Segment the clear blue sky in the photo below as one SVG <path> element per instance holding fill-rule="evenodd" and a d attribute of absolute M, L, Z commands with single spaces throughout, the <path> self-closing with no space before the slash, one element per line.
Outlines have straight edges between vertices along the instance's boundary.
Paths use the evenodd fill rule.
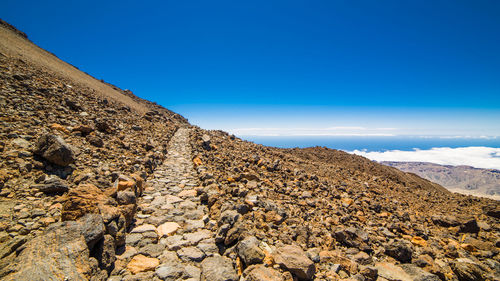
<path fill-rule="evenodd" d="M 386 135 L 397 134 L 500 135 L 500 1 L 432 0 L 428 1 L 116 1 L 38 1 L 4 0 L 0 3 L 0 17 L 27 33 L 32 41 L 94 76 L 105 80 L 184 115 L 193 123 L 206 128 L 220 128 L 241 134 L 362 134 Z"/>

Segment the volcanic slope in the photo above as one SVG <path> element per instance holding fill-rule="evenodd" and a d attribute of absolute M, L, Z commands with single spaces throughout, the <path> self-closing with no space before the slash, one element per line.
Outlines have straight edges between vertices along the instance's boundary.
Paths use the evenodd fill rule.
<path fill-rule="evenodd" d="M 0 149 L 2 160 L 0 164 L 0 278 L 9 280 L 308 280 L 498 280 L 500 275 L 499 236 L 500 205 L 497 201 L 450 193 L 440 186 L 418 177 L 370 161 L 364 158 L 325 148 L 281 149 L 252 144 L 220 131 L 206 131 L 191 125 L 180 115 L 88 76 L 31 43 L 21 32 L 3 22 L 0 26 Z"/>

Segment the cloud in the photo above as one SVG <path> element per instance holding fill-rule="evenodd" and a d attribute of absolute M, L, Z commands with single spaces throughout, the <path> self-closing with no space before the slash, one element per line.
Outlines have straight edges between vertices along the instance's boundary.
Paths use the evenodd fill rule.
<path fill-rule="evenodd" d="M 376 161 L 392 161 L 415 162 L 430 162 L 443 165 L 466 165 L 478 168 L 496 169 L 500 170 L 500 148 L 484 147 L 480 146 L 476 147 L 472 146 L 470 147 L 462 147 L 458 148 L 442 147 L 434 148 L 427 150 L 415 149 L 411 151 L 392 150 L 380 152 L 369 152 L 365 150 L 356 150 L 349 152 L 363 156 Z"/>

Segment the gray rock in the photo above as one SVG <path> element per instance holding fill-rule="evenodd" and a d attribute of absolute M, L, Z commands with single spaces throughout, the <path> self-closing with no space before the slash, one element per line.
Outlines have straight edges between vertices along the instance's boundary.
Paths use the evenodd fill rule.
<path fill-rule="evenodd" d="M 91 214 L 87 214 L 78 220 L 81 225 L 81 232 L 84 237 L 87 244 L 90 250 L 92 250 L 94 246 L 99 240 L 103 238 L 106 229 L 103 220 L 102 216 L 98 214 L 93 214 L 89 213 Z"/>
<path fill-rule="evenodd" d="M 265 253 L 259 248 L 259 242 L 256 237 L 251 236 L 244 239 L 238 243 L 237 250 L 238 255 L 240 256 L 246 265 L 256 264 L 257 263 L 261 263 L 265 257 Z"/>
<path fill-rule="evenodd" d="M 146 256 L 150 256 L 156 258 L 161 255 L 165 248 L 165 246 L 161 244 L 148 244 L 140 248 L 138 252 Z"/>
<path fill-rule="evenodd" d="M 239 219 L 240 215 L 236 210 L 225 210 L 221 215 L 218 222 L 218 225 L 223 225 L 227 224 L 231 226 Z"/>
<path fill-rule="evenodd" d="M 11 238 L 8 242 L 0 244 L 0 259 L 1 259 L 9 255 L 21 246 L 26 242 L 26 237 L 22 236 L 17 236 L 13 238 Z"/>
<path fill-rule="evenodd" d="M 172 281 L 178 280 L 184 273 L 184 267 L 179 263 L 172 263 L 170 264 L 163 264 L 157 267 L 155 271 L 156 274 L 161 280 Z"/>
<path fill-rule="evenodd" d="M 123 205 L 136 204 L 136 197 L 135 192 L 131 191 L 119 191 L 118 190 L 116 199 L 118 203 L 118 204 Z"/>
<path fill-rule="evenodd" d="M 193 261 L 197 262 L 202 261 L 205 257 L 205 253 L 203 252 L 199 249 L 195 247 L 185 247 L 177 251 L 177 253 L 180 259 L 184 261 Z"/>
<path fill-rule="evenodd" d="M 403 264 L 399 266 L 415 281 L 440 281 L 439 277 L 426 271 L 425 271 L 418 267 L 412 264 Z"/>
<path fill-rule="evenodd" d="M 207 281 L 238 281 L 239 279 L 238 275 L 233 267 L 231 260 L 227 258 L 216 255 L 216 256 L 205 258 L 201 264 L 202 272 L 202 279 L 200 280 Z"/>
<path fill-rule="evenodd" d="M 185 273 L 185 277 L 194 279 L 196 280 L 200 280 L 201 270 L 201 269 L 195 266 L 191 265 L 186 265 L 184 269 Z"/>
<path fill-rule="evenodd" d="M 65 142 L 61 137 L 55 135 L 47 134 L 39 138 L 35 146 L 34 153 L 42 157 L 48 161 L 54 164 L 61 166 L 67 166 L 75 161 L 75 153 L 72 147 Z"/>
<path fill-rule="evenodd" d="M 172 251 L 176 251 L 183 247 L 188 245 L 189 243 L 188 241 L 184 240 L 182 236 L 180 235 L 174 235 L 161 240 L 164 241 L 164 242 L 167 248 Z"/>
<path fill-rule="evenodd" d="M 108 271 L 109 272 L 112 268 L 116 260 L 115 249 L 115 240 L 111 235 L 107 234 L 108 235 L 104 235 L 103 239 L 98 243 L 97 248 L 96 255 L 95 255 L 99 263 L 99 267 Z"/>
<path fill-rule="evenodd" d="M 33 188 L 36 188 L 42 192 L 46 194 L 61 193 L 65 192 L 69 190 L 69 187 L 66 182 L 58 177 L 54 176 L 52 176 L 45 180 L 40 184 L 33 185 Z"/>
<path fill-rule="evenodd" d="M 483 277 L 483 271 L 478 265 L 474 263 L 464 262 L 454 262 L 451 264 L 451 268 L 460 281 L 474 281 L 485 280 Z"/>

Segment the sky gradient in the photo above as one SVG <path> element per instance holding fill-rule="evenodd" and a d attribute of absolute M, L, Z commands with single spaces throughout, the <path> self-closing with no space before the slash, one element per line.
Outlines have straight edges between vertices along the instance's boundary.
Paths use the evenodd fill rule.
<path fill-rule="evenodd" d="M 221 129 L 241 135 L 317 136 L 321 135 L 342 136 L 438 135 L 475 137 L 500 135 L 500 1 L 435 0 L 431 1 L 140 1 L 43 1 L 3 0 L 0 5 L 0 17 L 27 33 L 32 41 L 93 76 L 134 92 L 137 96 L 154 101 L 187 117 L 193 124 L 209 129 Z"/>

